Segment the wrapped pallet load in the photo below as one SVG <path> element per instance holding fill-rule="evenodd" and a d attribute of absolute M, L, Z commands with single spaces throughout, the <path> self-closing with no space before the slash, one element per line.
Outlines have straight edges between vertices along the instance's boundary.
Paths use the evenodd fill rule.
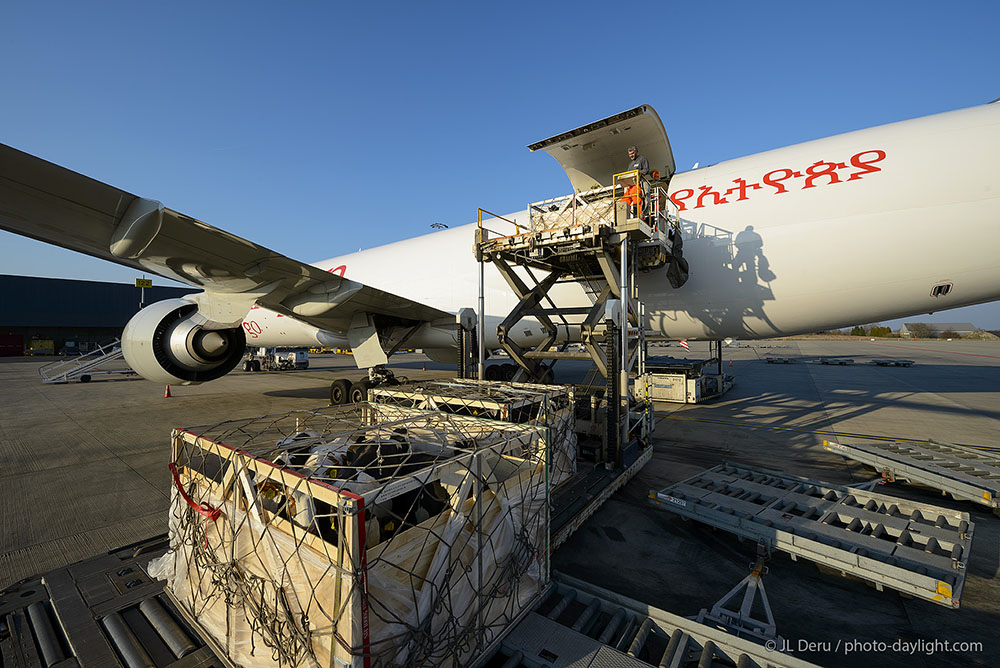
<path fill-rule="evenodd" d="M 575 395 L 573 386 L 548 385 L 516 382 L 482 381 L 467 379 L 455 379 L 442 381 L 425 381 L 397 386 L 385 386 L 369 389 L 369 398 L 372 402 L 465 415 L 548 428 L 549 472 L 551 486 L 558 486 L 576 473 L 578 442 L 575 418 Z"/>
<path fill-rule="evenodd" d="M 487 648 L 538 597 L 548 578 L 548 449 L 546 428 L 394 406 L 362 403 L 174 431 L 171 471 L 175 481 L 170 508 L 170 551 L 150 566 L 151 574 L 167 579 L 167 593 L 219 651 L 239 666 L 462 666 Z"/>

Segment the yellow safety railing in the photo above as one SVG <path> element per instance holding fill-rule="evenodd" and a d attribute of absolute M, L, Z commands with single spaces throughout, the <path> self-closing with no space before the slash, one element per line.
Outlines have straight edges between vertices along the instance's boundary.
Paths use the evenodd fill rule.
<path fill-rule="evenodd" d="M 613 183 L 615 195 L 615 225 L 619 224 L 617 203 L 621 202 L 636 209 L 635 217 L 644 218 L 643 211 L 645 203 L 645 194 L 649 191 L 648 183 L 641 175 L 638 169 L 616 173 L 613 177 Z M 621 187 L 621 194 L 618 193 Z"/>
<path fill-rule="evenodd" d="M 613 175 L 613 184 L 615 195 L 615 224 L 619 224 L 617 203 L 622 202 L 636 207 L 636 217 L 646 221 L 655 229 L 659 229 L 661 217 L 665 223 L 669 224 L 666 207 L 667 197 L 666 189 L 659 185 L 655 185 L 637 170 L 630 170 Z M 618 194 L 621 187 L 622 193 Z"/>
<path fill-rule="evenodd" d="M 515 229 L 515 234 L 520 234 L 522 226 L 515 221 L 504 217 L 481 208 L 477 208 L 477 224 L 479 229 L 484 229 L 483 224 L 483 213 L 495 219 L 502 220 L 513 225 Z M 502 236 L 509 236 L 500 233 L 500 232 L 486 228 L 489 231 Z"/>

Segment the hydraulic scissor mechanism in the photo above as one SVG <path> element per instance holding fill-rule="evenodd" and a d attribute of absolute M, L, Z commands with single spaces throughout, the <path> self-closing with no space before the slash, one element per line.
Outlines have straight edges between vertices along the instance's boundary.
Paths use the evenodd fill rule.
<path fill-rule="evenodd" d="M 664 271 L 671 284 L 678 288 L 687 278 L 687 264 L 683 258 L 680 231 L 675 218 L 668 215 L 665 184 L 633 171 L 615 175 L 612 185 L 532 204 L 527 228 L 512 222 L 515 233 L 501 236 L 483 226 L 481 209 L 476 248 L 477 260 L 494 264 L 519 300 L 497 329 L 500 344 L 523 371 L 521 376 L 543 381 L 548 369 L 545 361 L 563 359 L 592 360 L 603 377 L 609 377 L 609 361 L 606 349 L 610 302 L 617 302 L 621 313 L 618 369 L 626 371 L 634 368 L 642 346 L 642 305 L 636 287 L 636 272 Z M 516 328 L 527 317 L 536 320 L 544 329 L 544 339 L 534 347 L 517 343 Z M 554 294 L 562 283 L 579 283 L 588 298 L 588 303 L 559 304 Z M 582 344 L 583 350 L 566 350 L 573 344 Z"/>
<path fill-rule="evenodd" d="M 512 225 L 514 234 L 502 234 L 485 226 L 480 208 L 475 252 L 479 263 L 493 263 L 519 300 L 497 328 L 498 342 L 520 368 L 514 380 L 550 381 L 552 363 L 561 359 L 592 361 L 607 384 L 606 395 L 609 407 L 628 402 L 630 373 L 641 373 L 645 354 L 643 306 L 637 290 L 637 272 L 662 272 L 671 285 L 679 288 L 687 278 L 687 264 L 682 255 L 680 230 L 676 217 L 667 214 L 666 182 L 647 178 L 636 171 L 615 174 L 611 185 L 531 204 L 528 226 L 498 217 L 491 223 L 498 227 Z M 518 335 L 526 318 L 538 323 L 544 332 L 541 342 L 530 346 Z M 585 299 L 576 290 L 577 303 L 560 303 L 561 284 L 578 283 Z"/>

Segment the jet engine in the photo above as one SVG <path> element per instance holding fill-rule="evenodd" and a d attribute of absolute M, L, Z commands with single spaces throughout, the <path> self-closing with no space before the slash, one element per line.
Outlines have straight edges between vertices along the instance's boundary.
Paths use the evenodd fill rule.
<path fill-rule="evenodd" d="M 242 359 L 246 346 L 245 334 L 242 328 L 206 329 L 204 318 L 199 316 L 197 304 L 186 299 L 170 299 L 155 303 L 139 311 L 127 324 L 122 335 L 122 349 L 125 359 L 138 374 L 149 380 L 170 384 L 188 385 L 214 380 L 230 372 Z"/>

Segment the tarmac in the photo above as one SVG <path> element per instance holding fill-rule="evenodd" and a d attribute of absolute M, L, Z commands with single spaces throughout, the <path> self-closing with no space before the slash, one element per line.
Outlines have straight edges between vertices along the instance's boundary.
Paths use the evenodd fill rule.
<path fill-rule="evenodd" d="M 1000 448 L 1000 342 L 871 340 L 845 337 L 843 341 L 808 340 L 764 341 L 724 348 L 724 370 L 736 377 L 735 387 L 720 400 L 698 405 L 658 404 L 653 459 L 627 487 L 615 495 L 553 556 L 554 569 L 676 614 L 692 616 L 711 605 L 748 574 L 756 546 L 648 505 L 648 494 L 724 461 L 757 465 L 833 483 L 847 484 L 871 479 L 874 473 L 822 449 L 823 439 L 855 440 L 861 436 L 921 440 L 931 439 Z M 313 354 L 308 371 L 254 374 L 237 371 L 204 386 L 171 386 L 172 398 L 163 398 L 163 386 L 142 379 L 96 380 L 86 384 L 42 385 L 36 372 L 49 358 L 0 358 L 0 568 L 0 588 L 26 577 L 164 532 L 170 479 L 167 469 L 171 428 L 328 405 L 328 383 L 337 378 L 361 379 L 350 356 Z M 828 666 L 995 666 L 1000 655 L 1000 520 L 983 507 L 946 498 L 934 490 L 892 483 L 878 491 L 966 511 L 977 525 L 960 610 L 952 610 L 820 570 L 813 564 L 774 554 L 764 581 L 779 631 L 792 653 L 805 660 Z M 451 377 L 454 369 L 413 354 L 393 356 L 393 369 L 413 379 Z M 581 382 L 587 371 L 581 365 L 559 363 L 557 381 Z M 690 353 L 675 346 L 650 352 L 693 358 L 708 356 L 705 344 L 692 342 Z M 913 367 L 881 367 L 869 362 L 889 358 L 913 360 Z M 821 365 L 823 356 L 854 359 L 853 365 Z M 766 357 L 790 358 L 791 364 L 766 364 Z M 920 641 L 914 652 L 898 643 Z"/>

